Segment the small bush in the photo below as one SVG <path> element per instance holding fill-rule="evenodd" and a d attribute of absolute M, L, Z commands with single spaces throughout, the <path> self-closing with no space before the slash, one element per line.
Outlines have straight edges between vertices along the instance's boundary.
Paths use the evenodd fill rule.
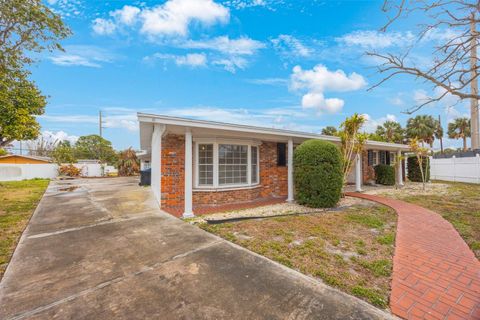
<path fill-rule="evenodd" d="M 71 164 L 69 165 L 64 165 L 60 166 L 59 171 L 60 175 L 68 176 L 72 177 L 76 177 L 80 176 L 81 172 L 81 169 L 78 168 Z"/>
<path fill-rule="evenodd" d="M 395 170 L 393 166 L 380 164 L 382 165 L 378 165 L 374 167 L 375 171 L 376 181 L 377 184 L 388 185 L 394 185 L 395 183 Z"/>
<path fill-rule="evenodd" d="M 318 140 L 308 140 L 296 148 L 294 155 L 294 176 L 296 192 L 296 199 L 299 204 L 317 208 L 322 207 L 332 207 L 336 205 L 340 198 L 343 184 L 342 167 L 342 161 L 339 149 L 333 144 L 329 142 Z"/>
<path fill-rule="evenodd" d="M 407 175 L 409 180 L 415 182 L 422 182 L 422 177 L 419 164 L 416 156 L 412 156 L 414 157 L 409 157 L 407 160 Z M 425 175 L 426 179 L 425 180 L 426 182 L 430 180 L 430 172 L 429 161 L 428 157 L 423 160 L 423 168 Z"/>

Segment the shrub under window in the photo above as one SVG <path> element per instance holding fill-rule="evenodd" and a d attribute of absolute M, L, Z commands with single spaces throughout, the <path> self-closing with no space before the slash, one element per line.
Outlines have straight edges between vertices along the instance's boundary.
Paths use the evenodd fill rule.
<path fill-rule="evenodd" d="M 382 165 L 378 165 L 374 167 L 375 171 L 376 181 L 377 184 L 388 185 L 394 185 L 395 183 L 395 169 L 393 166 L 380 164 Z"/>
<path fill-rule="evenodd" d="M 294 153 L 294 176 L 296 192 L 295 196 L 298 203 L 312 207 L 332 207 L 336 205 L 340 199 L 343 184 L 342 165 L 341 155 L 339 149 L 333 144 L 329 142 L 318 140 L 307 140 L 297 147 Z"/>

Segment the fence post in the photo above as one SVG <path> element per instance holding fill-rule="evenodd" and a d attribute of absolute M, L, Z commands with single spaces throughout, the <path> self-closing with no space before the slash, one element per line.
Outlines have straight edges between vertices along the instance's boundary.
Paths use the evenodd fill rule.
<path fill-rule="evenodd" d="M 480 185 L 480 154 L 478 153 L 476 154 L 477 164 L 477 178 L 476 176 L 477 183 L 479 183 Z"/>

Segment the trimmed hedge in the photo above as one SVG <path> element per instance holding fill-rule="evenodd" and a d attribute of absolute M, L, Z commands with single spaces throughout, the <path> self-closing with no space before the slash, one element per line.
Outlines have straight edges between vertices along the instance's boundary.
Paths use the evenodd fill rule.
<path fill-rule="evenodd" d="M 304 205 L 317 208 L 324 207 L 332 207 L 336 205 L 340 199 L 343 185 L 342 162 L 341 154 L 337 146 L 329 142 L 318 140 L 307 140 L 297 147 L 294 153 L 294 177 L 296 192 L 295 196 L 298 203 Z"/>
<path fill-rule="evenodd" d="M 378 184 L 387 185 L 394 185 L 395 183 L 395 169 L 393 166 L 380 164 L 374 167 L 376 179 L 376 183 Z"/>
<path fill-rule="evenodd" d="M 412 156 L 414 157 L 409 157 L 407 160 L 407 175 L 409 180 L 415 182 L 422 182 L 422 177 L 419 164 L 416 156 Z M 426 172 L 426 182 L 430 180 L 430 174 L 429 159 L 428 157 L 424 159 L 423 164 L 423 168 L 425 174 Z"/>

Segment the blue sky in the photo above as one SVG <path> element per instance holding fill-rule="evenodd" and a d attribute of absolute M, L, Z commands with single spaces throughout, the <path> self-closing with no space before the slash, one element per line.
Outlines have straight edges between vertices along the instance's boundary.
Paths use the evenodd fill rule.
<path fill-rule="evenodd" d="M 338 126 L 344 118 L 356 112 L 368 115 L 367 132 L 387 119 L 395 119 L 403 125 L 408 117 L 403 111 L 419 103 L 427 96 L 435 94 L 428 85 L 408 77 L 397 78 L 372 91 L 366 90 L 381 79 L 373 67 L 379 62 L 364 55 L 365 50 L 376 50 L 380 52 L 400 52 L 414 41 L 418 17 L 397 23 L 385 33 L 377 32 L 387 20 L 381 9 L 382 1 L 190 0 L 144 1 L 110 1 L 46 0 L 47 5 L 60 14 L 74 34 L 62 43 L 66 52 L 43 53 L 32 70 L 32 77 L 49 98 L 45 115 L 38 118 L 43 131 L 68 139 L 98 132 L 98 110 L 104 113 L 104 135 L 116 148 L 139 147 L 136 111 L 314 132 L 320 132 L 323 127 L 330 125 Z M 468 115 L 467 105 L 448 96 L 446 101 L 427 107 L 418 112 L 441 116 L 445 129 L 448 121 L 458 116 Z M 428 63 L 431 49 L 448 34 L 448 30 L 437 30 L 421 43 L 413 58 L 416 63 Z M 447 146 L 459 146 L 461 141 L 446 141 Z"/>

